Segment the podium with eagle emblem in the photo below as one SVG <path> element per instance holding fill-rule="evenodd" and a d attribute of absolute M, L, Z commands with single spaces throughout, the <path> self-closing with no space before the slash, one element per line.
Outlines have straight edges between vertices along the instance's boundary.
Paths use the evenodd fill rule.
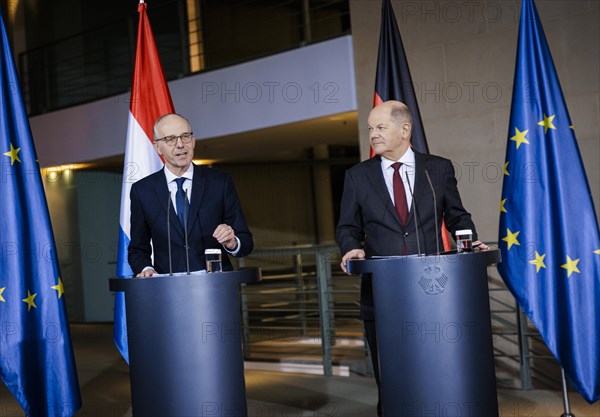
<path fill-rule="evenodd" d="M 490 417 L 499 416 L 493 350 L 487 272 L 487 266 L 500 262 L 500 253 L 497 249 L 479 252 L 444 255 L 386 257 L 348 261 L 349 273 L 372 274 L 374 305 L 381 380 L 381 398 L 384 416 L 453 415 Z"/>

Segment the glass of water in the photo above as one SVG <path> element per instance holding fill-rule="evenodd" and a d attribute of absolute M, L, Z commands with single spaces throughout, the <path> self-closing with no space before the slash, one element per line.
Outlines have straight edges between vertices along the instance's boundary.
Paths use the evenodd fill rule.
<path fill-rule="evenodd" d="M 456 237 L 457 251 L 458 253 L 465 252 L 473 252 L 472 241 L 472 229 L 465 229 L 463 230 L 459 230 L 455 232 Z"/>
<path fill-rule="evenodd" d="M 214 272 L 218 272 L 222 271 L 222 253 L 220 249 L 206 249 L 205 251 L 206 267 L 206 271 L 209 273 Z"/>

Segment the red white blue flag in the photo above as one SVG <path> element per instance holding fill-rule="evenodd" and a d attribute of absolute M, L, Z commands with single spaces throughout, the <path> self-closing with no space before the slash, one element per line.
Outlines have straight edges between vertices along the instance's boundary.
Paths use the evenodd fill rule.
<path fill-rule="evenodd" d="M 130 191 L 133 183 L 163 168 L 163 162 L 153 147 L 153 125 L 160 115 L 174 112 L 174 108 L 162 68 L 151 27 L 146 14 L 147 5 L 141 1 L 138 7 L 139 19 L 135 64 L 126 142 L 121 200 L 120 220 L 117 265 L 117 276 L 121 278 L 130 278 L 133 274 L 127 260 L 127 251 L 130 240 Z M 128 363 L 128 356 L 126 322 L 124 296 L 123 292 L 117 292 L 115 296 L 114 323 L 114 339 L 117 347 Z"/>

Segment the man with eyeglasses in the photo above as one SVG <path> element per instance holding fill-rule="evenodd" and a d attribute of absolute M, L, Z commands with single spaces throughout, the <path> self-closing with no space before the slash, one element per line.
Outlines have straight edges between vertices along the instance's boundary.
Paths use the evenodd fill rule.
<path fill-rule="evenodd" d="M 131 240 L 128 250 L 128 261 L 137 277 L 149 277 L 157 273 L 169 273 L 169 238 L 170 234 L 172 272 L 183 272 L 188 270 L 186 255 L 186 233 L 188 243 L 189 271 L 205 270 L 205 249 L 223 249 L 233 256 L 247 256 L 253 248 L 253 239 L 244 217 L 236 190 L 229 175 L 207 167 L 194 165 L 192 161 L 195 144 L 195 140 L 189 121 L 178 114 L 167 114 L 160 117 L 154 125 L 154 148 L 166 163 L 163 169 L 136 182 L 131 188 Z M 232 269 L 229 257 L 223 256 L 223 270 Z M 170 227 L 166 226 L 169 218 Z"/>

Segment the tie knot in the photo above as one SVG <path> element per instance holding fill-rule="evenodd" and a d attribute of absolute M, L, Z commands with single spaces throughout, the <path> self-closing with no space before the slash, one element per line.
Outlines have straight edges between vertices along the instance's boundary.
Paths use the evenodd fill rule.
<path fill-rule="evenodd" d="M 185 177 L 182 177 L 175 179 L 176 184 L 177 182 L 178 190 L 183 190 L 182 186 L 186 179 Z"/>
<path fill-rule="evenodd" d="M 402 163 L 398 162 L 396 162 L 391 165 L 394 169 L 396 171 L 398 171 L 402 165 Z"/>

